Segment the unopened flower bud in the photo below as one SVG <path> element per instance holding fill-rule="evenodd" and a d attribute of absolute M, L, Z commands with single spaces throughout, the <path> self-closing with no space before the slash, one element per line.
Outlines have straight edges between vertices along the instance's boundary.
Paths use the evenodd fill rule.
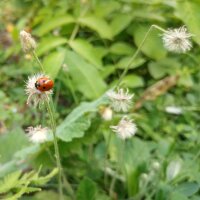
<path fill-rule="evenodd" d="M 109 107 L 105 107 L 100 110 L 101 116 L 105 121 L 109 121 L 112 120 L 113 114 L 113 112 L 111 108 Z"/>
<path fill-rule="evenodd" d="M 27 53 L 31 52 L 31 51 L 35 50 L 36 46 L 36 42 L 35 41 L 32 37 L 31 34 L 26 32 L 27 31 L 22 30 L 21 32 L 20 30 L 20 38 L 22 47 L 24 52 Z"/>

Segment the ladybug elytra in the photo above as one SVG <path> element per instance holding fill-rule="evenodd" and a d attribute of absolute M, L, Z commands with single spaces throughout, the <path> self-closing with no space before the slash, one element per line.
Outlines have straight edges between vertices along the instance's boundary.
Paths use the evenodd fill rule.
<path fill-rule="evenodd" d="M 54 84 L 53 80 L 50 79 L 46 77 L 42 77 L 38 79 L 35 83 L 35 85 L 36 89 L 42 92 L 48 91 L 53 88 Z"/>

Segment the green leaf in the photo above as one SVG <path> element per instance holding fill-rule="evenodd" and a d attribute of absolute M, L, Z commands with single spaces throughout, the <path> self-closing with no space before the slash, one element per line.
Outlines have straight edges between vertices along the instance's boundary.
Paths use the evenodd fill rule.
<path fill-rule="evenodd" d="M 170 196 L 170 200 L 188 200 L 188 198 L 183 194 L 176 192 L 172 193 Z"/>
<path fill-rule="evenodd" d="M 120 14 L 118 13 L 114 19 L 112 21 L 110 25 L 111 25 L 113 36 L 117 35 L 118 34 L 122 31 L 129 25 L 133 18 L 133 15 L 129 13 L 127 14 Z"/>
<path fill-rule="evenodd" d="M 112 39 L 112 32 L 111 28 L 107 22 L 102 18 L 97 17 L 93 15 L 92 16 L 88 16 L 82 17 L 78 20 L 80 24 L 88 27 L 91 29 L 95 30 L 102 38 L 111 39 Z"/>
<path fill-rule="evenodd" d="M 102 64 L 101 58 L 102 58 L 101 54 L 97 53 L 99 52 L 95 50 L 97 49 L 93 47 L 90 43 L 85 40 L 81 39 L 78 39 L 71 41 L 69 44 L 74 51 L 75 51 L 92 64 L 93 64 L 98 68 L 99 68 L 103 65 Z"/>
<path fill-rule="evenodd" d="M 16 151 L 20 150 L 29 144 L 28 139 L 22 130 L 18 128 L 15 129 L 15 130 L 7 134 L 0 137 L 0 162 L 3 163 L 10 160 L 12 158 Z M 8 147 L 10 148 L 7 148 Z"/>
<path fill-rule="evenodd" d="M 38 177 L 32 180 L 31 182 L 36 185 L 41 185 L 39 186 L 45 185 L 48 181 L 49 183 L 50 179 L 54 177 L 58 172 L 58 168 L 54 168 L 48 175 L 41 177 L 43 176 L 39 177 Z"/>
<path fill-rule="evenodd" d="M 65 141 L 70 141 L 74 138 L 78 137 L 82 137 L 84 135 L 84 131 L 90 126 L 90 120 L 85 115 L 90 112 L 97 112 L 99 106 L 104 104 L 107 103 L 108 100 L 104 94 L 103 96 L 96 100 L 92 102 L 86 102 L 82 103 L 69 114 L 64 120 L 57 128 L 57 136 L 61 139 Z M 72 133 L 69 132 L 72 131 Z"/>
<path fill-rule="evenodd" d="M 161 38 L 159 35 L 160 35 L 160 32 L 157 30 L 153 29 L 148 36 L 144 44 L 141 49 L 141 51 L 149 57 L 157 60 L 161 59 L 165 57 L 166 57 L 167 52 L 163 46 Z M 139 46 L 143 40 L 146 34 L 150 27 L 151 26 L 136 26 L 134 29 L 134 40 L 137 46 Z"/>
<path fill-rule="evenodd" d="M 189 29 L 189 31 L 196 35 L 192 38 L 199 44 L 200 44 L 200 36 L 199 38 L 200 32 L 200 28 L 199 30 L 200 24 L 200 7 L 199 1 L 177 1 L 176 4 L 176 10 L 178 15 L 182 21 L 186 24 Z"/>
<path fill-rule="evenodd" d="M 126 76 L 125 76 L 122 82 L 122 84 L 123 84 L 129 88 L 133 88 L 142 87 L 144 86 L 144 81 L 142 77 L 141 76 L 133 75 L 128 75 Z"/>
<path fill-rule="evenodd" d="M 193 195 L 197 192 L 198 192 L 198 191 L 200 187 L 198 183 L 192 182 L 186 182 L 184 183 L 183 183 L 179 185 L 175 188 L 175 191 L 180 193 L 181 194 L 185 195 L 185 196 L 189 197 Z"/>
<path fill-rule="evenodd" d="M 39 36 L 43 36 L 45 34 L 58 27 L 60 27 L 67 24 L 73 23 L 75 21 L 73 17 L 69 15 L 64 15 L 66 16 L 60 16 L 55 18 L 49 19 L 47 20 L 49 21 L 44 21 L 42 25 L 40 25 L 36 30 L 35 29 L 33 33 Z"/>
<path fill-rule="evenodd" d="M 153 78 L 158 79 L 163 77 L 164 75 L 169 74 L 175 74 L 177 69 L 180 67 L 180 62 L 179 64 L 178 60 L 169 58 L 165 58 L 156 62 L 150 62 L 148 66 L 149 73 L 151 74 Z"/>
<path fill-rule="evenodd" d="M 132 55 L 134 53 L 134 49 L 128 44 L 124 42 L 117 42 L 115 43 L 111 46 L 109 51 L 114 54 L 119 55 Z"/>
<path fill-rule="evenodd" d="M 6 193 L 11 189 L 15 187 L 16 187 L 16 186 L 18 182 L 19 176 L 20 178 L 21 172 L 19 171 L 15 171 L 17 172 L 14 172 L 10 174 L 9 174 L 6 176 L 4 178 L 1 182 L 0 180 L 0 194 L 2 193 Z"/>
<path fill-rule="evenodd" d="M 96 16 L 101 17 L 105 17 L 114 11 L 118 9 L 120 9 L 121 6 L 119 2 L 113 1 L 109 1 L 109 0 L 107 1 L 96 1 L 97 4 L 96 5 L 94 8 L 94 13 L 95 11 Z"/>
<path fill-rule="evenodd" d="M 96 184 L 90 179 L 88 178 L 84 178 L 80 183 L 78 189 L 77 196 L 77 200 L 94 200 L 97 198 L 95 198 L 97 190 Z"/>
<path fill-rule="evenodd" d="M 84 136 L 86 130 L 90 127 L 91 123 L 91 122 L 90 118 L 85 116 L 86 117 L 82 117 L 71 123 L 66 122 L 64 128 L 63 127 L 61 132 L 58 128 L 57 137 L 66 142 L 70 142 L 71 141 L 75 138 L 80 138 Z"/>
<path fill-rule="evenodd" d="M 71 51 L 67 50 L 66 49 L 66 53 L 65 62 L 69 68 L 69 73 L 74 83 L 74 87 L 86 96 L 87 98 L 92 99 L 99 97 L 106 89 L 106 85 L 99 73 L 93 66 L 85 61 L 77 54 Z"/>
<path fill-rule="evenodd" d="M 43 62 L 44 67 L 45 71 L 51 78 L 55 79 L 64 61 L 65 55 L 65 51 L 61 50 L 62 51 L 54 52 L 45 57 L 44 61 Z"/>
<path fill-rule="evenodd" d="M 44 54 L 58 46 L 65 44 L 67 44 L 67 40 L 65 38 L 59 37 L 48 37 L 50 38 L 46 38 L 43 40 L 42 41 L 38 46 L 36 50 L 37 55 L 40 56 Z"/>

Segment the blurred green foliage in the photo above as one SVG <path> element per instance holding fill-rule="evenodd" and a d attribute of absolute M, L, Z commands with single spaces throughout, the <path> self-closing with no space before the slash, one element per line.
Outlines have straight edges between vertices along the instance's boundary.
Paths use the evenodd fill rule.
<path fill-rule="evenodd" d="M 26 96 L 24 90 L 26 77 L 38 72 L 39 66 L 30 55 L 26 55 L 22 52 L 19 40 L 19 31 L 24 29 L 30 32 L 38 43 L 37 54 L 42 60 L 46 71 L 55 81 L 55 86 L 53 98 L 56 110 L 56 116 L 58 124 L 57 133 L 64 171 L 75 191 L 78 200 L 140 199 L 171 200 L 199 200 L 200 178 L 200 138 L 199 134 L 200 76 L 199 70 L 200 16 L 200 2 L 196 0 L 61 0 L 1 0 L 0 5 L 0 132 L 0 177 L 11 176 L 7 174 L 18 170 L 37 169 L 42 165 L 44 175 L 54 168 L 54 152 L 52 141 L 39 146 L 30 143 L 23 130 L 28 126 L 49 123 L 44 107 L 40 109 L 31 108 L 26 105 Z M 152 101 L 145 101 L 142 107 L 135 112 L 129 113 L 134 118 L 138 128 L 136 136 L 125 142 L 124 151 L 122 142 L 110 130 L 109 126 L 117 123 L 122 115 L 116 113 L 112 121 L 107 122 L 102 119 L 99 113 L 99 107 L 107 104 L 104 93 L 116 83 L 131 57 L 140 44 L 149 28 L 153 23 L 166 29 L 186 25 L 193 35 L 193 48 L 188 54 L 175 54 L 167 52 L 164 48 L 162 43 L 161 32 L 154 29 L 150 34 L 141 50 L 139 56 L 131 63 L 131 67 L 123 81 L 123 87 L 128 87 L 135 95 L 135 102 L 140 99 L 146 89 L 166 76 L 180 74 L 177 85 Z M 56 180 L 52 179 L 50 183 L 44 186 L 43 191 L 21 197 L 22 200 L 58 199 L 56 191 Z M 181 107 L 184 112 L 180 115 L 172 115 L 165 112 L 165 108 L 172 105 Z M 115 186 L 109 195 L 109 189 L 114 176 L 116 180 Z M 106 164 L 108 170 L 104 170 L 106 147 L 108 146 L 108 157 Z M 9 191 L 8 195 L 17 194 L 15 189 Z M 104 173 L 108 174 L 104 183 Z M 72 199 L 69 195 L 65 199 Z"/>

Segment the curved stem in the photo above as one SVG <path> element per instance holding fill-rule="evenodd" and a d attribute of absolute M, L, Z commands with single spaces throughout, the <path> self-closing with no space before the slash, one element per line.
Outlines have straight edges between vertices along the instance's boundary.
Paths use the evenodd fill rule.
<path fill-rule="evenodd" d="M 146 33 L 142 41 L 136 51 L 131 58 L 128 64 L 121 75 L 118 82 L 116 86 L 118 87 L 123 79 L 127 73 L 129 69 L 130 68 L 132 63 L 135 59 L 141 50 L 141 49 L 143 46 L 145 42 L 153 28 L 155 28 L 163 32 L 165 32 L 167 31 L 162 28 L 156 25 L 151 25 L 147 32 Z"/>

